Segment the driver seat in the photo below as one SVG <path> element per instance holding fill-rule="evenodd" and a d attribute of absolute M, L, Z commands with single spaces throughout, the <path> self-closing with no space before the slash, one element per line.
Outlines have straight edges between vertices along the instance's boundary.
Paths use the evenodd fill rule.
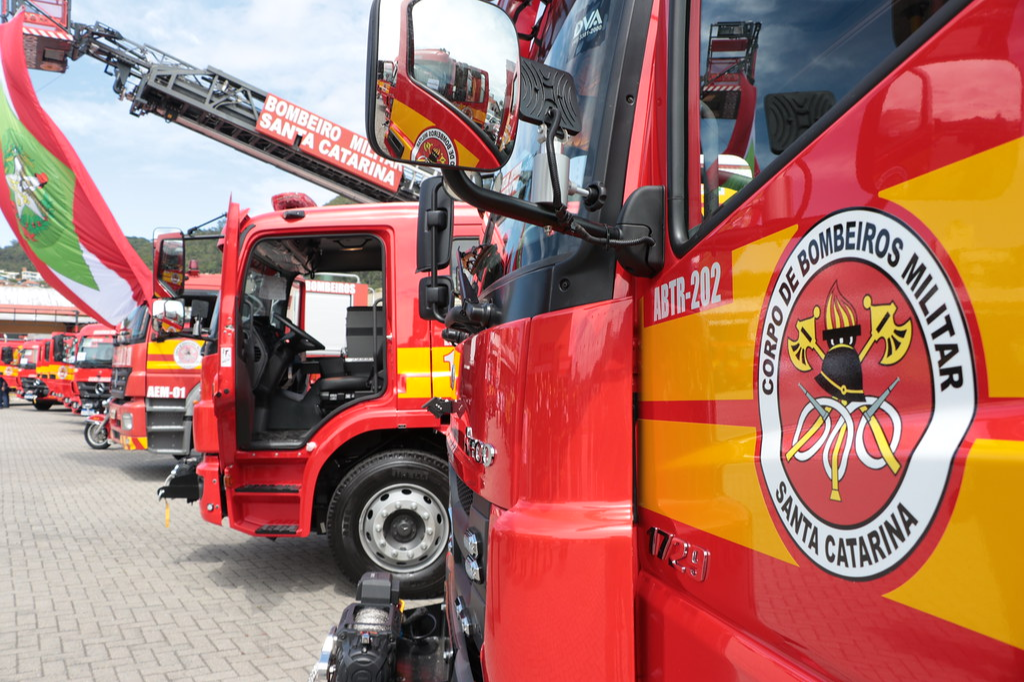
<path fill-rule="evenodd" d="M 382 338 L 378 343 L 374 356 L 373 364 L 367 372 L 342 376 L 320 378 L 313 386 L 310 392 L 317 391 L 322 404 L 336 404 L 353 399 L 357 393 L 376 389 L 376 378 L 383 375 L 385 348 L 385 343 Z M 324 407 L 324 412 L 330 411 Z"/>

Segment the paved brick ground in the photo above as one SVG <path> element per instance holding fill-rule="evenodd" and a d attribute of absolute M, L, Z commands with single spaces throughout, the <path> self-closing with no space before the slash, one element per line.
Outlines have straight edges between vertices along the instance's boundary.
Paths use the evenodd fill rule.
<path fill-rule="evenodd" d="M 337 574 L 324 537 L 272 541 L 254 538 L 203 522 L 195 506 L 172 500 L 170 528 L 164 528 L 164 504 L 156 500 L 156 490 L 174 464 L 171 458 L 115 449 L 90 450 L 83 440 L 83 420 L 62 409 L 40 412 L 20 400 L 12 400 L 12 409 L 0 411 L 0 512 L 3 526 L 0 547 L 0 680 L 305 680 L 328 629 L 351 599 L 353 587 Z"/>

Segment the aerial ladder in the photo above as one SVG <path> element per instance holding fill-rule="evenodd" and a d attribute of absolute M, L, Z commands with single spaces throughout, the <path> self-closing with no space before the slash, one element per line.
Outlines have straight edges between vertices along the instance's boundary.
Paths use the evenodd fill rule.
<path fill-rule="evenodd" d="M 733 22 L 718 22 L 711 25 L 707 51 L 705 72 L 701 80 L 701 101 L 708 108 L 715 119 L 735 121 L 733 132 L 722 154 L 747 158 L 751 151 L 751 142 L 756 101 L 755 72 L 760 22 L 737 21 Z"/>
<path fill-rule="evenodd" d="M 0 7 L 5 22 L 21 10 L 25 11 L 24 38 L 28 68 L 64 73 L 69 62 L 87 56 L 102 62 L 106 73 L 114 78 L 113 90 L 122 99 L 130 102 L 130 113 L 135 116 L 154 114 L 220 142 L 358 203 L 413 200 L 417 198 L 420 182 L 431 173 L 405 166 L 398 171 L 402 176 L 396 189 L 366 179 L 347 170 L 344 164 L 333 163 L 310 153 L 301 143 L 301 138 L 277 139 L 260 131 L 258 122 L 268 100 L 269 93 L 217 69 L 196 67 L 151 46 L 128 40 L 119 31 L 98 22 L 88 26 L 70 21 L 70 0 L 1 0 Z"/>

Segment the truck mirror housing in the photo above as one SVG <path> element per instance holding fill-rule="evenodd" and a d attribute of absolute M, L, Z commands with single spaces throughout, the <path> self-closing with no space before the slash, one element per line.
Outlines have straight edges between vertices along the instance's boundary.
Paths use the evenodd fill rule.
<path fill-rule="evenodd" d="M 439 276 L 435 277 L 428 276 L 422 278 L 419 283 L 419 314 L 422 319 L 443 322 L 448 311 L 451 307 L 453 296 L 453 288 L 451 278 L 447 276 Z"/>
<path fill-rule="evenodd" d="M 419 314 L 422 319 L 443 322 L 453 300 L 453 285 L 450 277 L 438 275 L 438 271 L 448 266 L 451 260 L 454 202 L 446 190 L 440 177 L 433 177 L 424 180 L 421 186 L 417 228 L 417 272 L 430 272 L 419 282 Z"/>
<path fill-rule="evenodd" d="M 496 171 L 507 161 L 514 146 L 518 118 L 520 79 L 518 40 L 512 21 L 496 6 L 476 0 L 376 0 L 371 10 L 367 67 L 367 127 L 370 144 L 378 154 L 395 161 L 438 167 L 453 167 L 465 170 Z M 458 25 L 472 30 L 452 31 Z"/>
<path fill-rule="evenodd" d="M 450 262 L 452 243 L 452 234 L 454 214 L 454 203 L 452 197 L 446 190 L 440 177 L 433 177 L 423 181 L 420 192 L 417 239 L 417 272 L 435 272 L 448 266 Z"/>
<path fill-rule="evenodd" d="M 184 237 L 180 231 L 154 235 L 154 298 L 172 299 L 181 297 L 184 293 L 186 274 L 186 267 Z"/>

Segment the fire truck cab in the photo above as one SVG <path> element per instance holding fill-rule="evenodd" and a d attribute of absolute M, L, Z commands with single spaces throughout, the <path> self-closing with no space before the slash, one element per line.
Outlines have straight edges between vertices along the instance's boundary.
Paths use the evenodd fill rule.
<path fill-rule="evenodd" d="M 260 538 L 297 537 L 326 533 L 334 556 L 343 573 L 354 580 L 366 570 L 390 570 L 400 577 L 404 596 L 437 595 L 443 580 L 443 558 L 449 533 L 443 419 L 422 409 L 427 400 L 454 396 L 455 349 L 440 338 L 441 323 L 420 319 L 414 261 L 417 208 L 406 204 L 323 207 L 301 204 L 252 218 L 232 203 L 223 235 L 224 266 L 216 328 L 205 343 L 202 392 L 195 410 L 195 445 L 203 458 L 179 463 L 160 495 L 199 501 L 202 518 Z M 457 243 L 467 249 L 479 239 L 481 223 L 478 213 L 465 207 L 456 218 Z"/>
<path fill-rule="evenodd" d="M 46 411 L 61 401 L 51 393 L 51 387 L 57 378 L 58 366 L 62 366 L 64 351 L 64 333 L 54 332 L 50 337 L 32 340 L 26 343 L 22 351 L 19 363 L 19 388 L 17 395 L 23 399 L 32 403 L 37 410 Z"/>
<path fill-rule="evenodd" d="M 449 431 L 453 527 L 447 591 L 450 674 L 457 680 L 1020 679 L 1024 674 L 1024 600 L 1018 492 L 1024 481 L 1024 354 L 1022 350 L 1024 233 L 1018 226 L 1024 194 L 1024 5 L 1018 0 L 735 3 L 731 0 L 498 2 L 381 0 L 372 15 L 370 58 L 392 59 L 395 46 L 471 51 L 478 66 L 514 61 L 519 80 L 516 146 L 497 176 L 476 183 L 469 160 L 442 169 L 446 187 L 493 214 L 467 277 L 483 317 L 456 305 L 448 315 L 450 333 L 463 336 L 459 392 Z M 457 118 L 409 102 L 455 144 L 479 135 Z M 323 670 L 343 678 L 338 656 L 351 642 L 340 626 Z M 422 86 L 435 108 L 451 106 Z M 379 122 L 371 101 L 367 126 Z"/>
<path fill-rule="evenodd" d="M 54 334 L 52 342 L 52 350 L 53 358 L 45 377 L 42 377 L 47 386 L 49 396 L 75 411 L 75 377 L 76 367 L 75 360 L 81 337 L 81 331 L 68 333 Z"/>
<path fill-rule="evenodd" d="M 2 375 L 8 385 L 10 391 L 17 391 L 18 387 L 17 375 L 22 345 L 24 344 L 24 339 L 16 336 L 5 335 L 0 341 L 0 375 Z"/>
<path fill-rule="evenodd" d="M 203 335 L 209 330 L 220 278 L 216 275 L 188 274 L 183 269 L 181 273 L 185 286 L 180 302 L 183 306 L 183 314 L 177 328 L 152 322 L 164 312 L 165 299 L 157 298 L 137 308 L 120 326 L 115 339 L 110 402 L 108 409 L 111 440 L 126 450 L 147 450 L 155 454 L 168 454 L 178 458 L 185 458 L 193 448 L 191 423 L 194 403 L 198 399 Z"/>
<path fill-rule="evenodd" d="M 115 330 L 102 324 L 93 324 L 84 326 L 81 332 L 74 363 L 75 367 L 74 382 L 74 402 L 83 415 L 89 416 L 103 410 L 105 401 L 110 398 Z"/>

